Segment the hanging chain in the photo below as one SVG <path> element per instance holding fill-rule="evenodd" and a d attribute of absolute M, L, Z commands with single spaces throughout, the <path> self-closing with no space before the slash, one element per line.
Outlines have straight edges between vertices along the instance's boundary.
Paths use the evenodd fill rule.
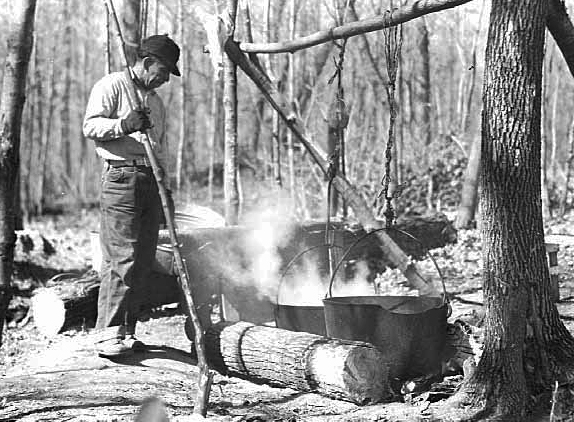
<path fill-rule="evenodd" d="M 389 194 L 389 186 L 392 181 L 391 170 L 391 165 L 393 157 L 393 149 L 395 142 L 395 131 L 396 119 L 398 114 L 397 110 L 398 106 L 395 99 L 397 70 L 402 46 L 402 25 L 397 25 L 383 30 L 385 46 L 385 55 L 389 80 L 386 87 L 387 95 L 390 107 L 390 119 L 388 135 L 388 139 L 385 152 L 385 173 L 381 181 L 382 188 L 377 197 L 377 201 L 383 196 L 386 203 L 384 213 L 387 228 L 392 226 L 396 217 L 392 201 L 401 194 L 402 187 L 396 187 L 394 194 Z M 392 17 L 389 13 L 389 19 Z"/>

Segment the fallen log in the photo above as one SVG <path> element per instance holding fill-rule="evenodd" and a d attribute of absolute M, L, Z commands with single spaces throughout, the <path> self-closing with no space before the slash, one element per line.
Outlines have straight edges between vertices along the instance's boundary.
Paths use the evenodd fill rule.
<path fill-rule="evenodd" d="M 427 251 L 455 243 L 457 239 L 457 232 L 452 223 L 445 215 L 440 213 L 423 216 L 413 216 L 399 219 L 395 225 L 387 232 L 390 238 L 410 257 L 416 260 L 424 259 Z M 349 225 L 343 222 L 333 221 L 331 225 L 335 238 L 335 243 L 341 246 L 345 251 L 353 245 L 353 250 L 349 251 L 349 259 L 355 259 L 361 256 L 368 256 L 374 259 L 380 259 L 387 266 L 393 266 L 393 262 L 384 254 L 380 244 L 380 240 L 376 235 L 366 236 L 367 232 L 361 225 Z M 325 223 L 320 222 L 302 226 L 306 237 L 305 243 L 311 246 L 324 243 L 324 235 Z M 360 238 L 364 239 L 356 243 Z"/>
<path fill-rule="evenodd" d="M 193 284 L 192 291 L 199 307 L 200 317 L 207 327 L 210 321 L 211 303 L 215 302 L 214 297 L 223 294 L 226 299 L 226 309 L 237 314 L 226 319 L 247 321 L 258 324 L 274 320 L 274 287 L 253 278 L 257 275 L 249 271 L 250 264 L 259 258 L 244 245 L 253 234 L 253 228 L 239 226 L 196 229 L 188 229 L 181 223 L 179 238 L 181 245 L 181 252 L 186 261 Z M 52 278 L 47 285 L 64 303 L 66 314 L 63 330 L 75 326 L 94 326 L 97 310 L 97 300 L 100 282 L 97 271 L 93 270 L 79 275 L 70 274 Z M 396 230 L 389 231 L 390 237 L 410 256 L 415 259 L 424 258 L 424 250 L 443 246 L 456 240 L 456 232 L 447 218 L 442 215 L 429 216 L 404 219 L 396 224 L 396 229 L 407 232 L 415 236 L 421 243 L 415 241 Z M 179 289 L 174 273 L 171 254 L 168 247 L 160 244 L 151 275 L 146 283 L 141 305 L 144 310 L 179 301 Z M 325 223 L 320 221 L 301 225 L 295 228 L 290 241 L 277 250 L 281 261 L 279 272 L 299 253 L 315 246 L 324 244 Z M 377 236 L 367 236 L 349 251 L 347 260 L 366 260 L 376 262 L 378 271 L 393 265 L 380 249 Z M 331 225 L 336 243 L 345 251 L 367 232 L 361 227 L 333 221 Z M 328 274 L 327 248 L 317 248 L 317 264 Z M 165 234 L 160 233 L 160 242 L 167 241 Z M 94 250 L 94 260 L 99 262 L 98 253 Z M 93 247 L 99 247 L 99 242 L 94 242 Z"/>
<path fill-rule="evenodd" d="M 308 333 L 296 332 L 265 326 L 259 326 L 242 321 L 234 323 L 226 322 L 216 324 L 207 329 L 205 336 L 206 350 L 210 367 L 225 375 L 238 377 L 252 382 L 296 389 L 300 391 L 315 392 L 334 398 L 350 401 L 360 405 L 376 403 L 391 399 L 393 395 L 389 385 L 388 372 L 382 353 L 369 343 L 331 339 Z"/>
<path fill-rule="evenodd" d="M 48 281 L 45 287 L 55 293 L 58 298 L 62 300 L 65 310 L 65 319 L 61 329 L 64 330 L 73 327 L 94 327 L 97 314 L 97 306 L 98 294 L 101 281 L 97 271 L 90 270 L 85 273 L 78 275 L 68 274 L 63 277 L 54 277 Z M 141 310 L 149 310 L 170 303 L 179 302 L 180 298 L 179 288 L 175 277 L 158 271 L 153 271 L 150 277 L 144 285 L 139 304 Z M 47 309 L 42 311 L 49 317 L 51 311 Z"/>

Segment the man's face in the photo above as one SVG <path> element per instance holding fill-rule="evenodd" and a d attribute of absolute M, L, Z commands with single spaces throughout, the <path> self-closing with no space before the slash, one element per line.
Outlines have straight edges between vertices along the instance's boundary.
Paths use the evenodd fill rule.
<path fill-rule="evenodd" d="M 150 60 L 151 63 L 148 67 L 145 75 L 143 79 L 145 84 L 148 89 L 155 89 L 165 83 L 169 81 L 170 77 L 170 73 L 169 69 L 158 60 L 154 58 Z"/>

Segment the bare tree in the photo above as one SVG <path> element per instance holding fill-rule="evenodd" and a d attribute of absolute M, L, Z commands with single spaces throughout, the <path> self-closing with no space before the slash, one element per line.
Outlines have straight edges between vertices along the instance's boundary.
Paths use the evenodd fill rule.
<path fill-rule="evenodd" d="M 186 129 L 188 122 L 188 105 L 187 96 L 188 84 L 185 74 L 180 83 L 180 89 L 179 91 L 181 104 L 180 108 L 179 131 L 179 139 L 177 144 L 176 157 L 176 187 L 178 191 L 182 188 L 183 165 L 184 157 L 184 149 L 187 137 Z M 180 35 L 181 45 L 186 46 L 185 39 L 186 34 L 184 18 L 185 14 L 184 9 L 183 0 L 178 0 L 178 15 Z M 183 47 L 180 59 L 182 69 L 186 70 L 187 58 L 186 49 Z M 191 161 L 194 157 L 190 157 Z"/>
<path fill-rule="evenodd" d="M 224 57 L 224 95 L 223 99 L 225 115 L 224 182 L 225 217 L 228 224 L 232 225 L 238 222 L 240 207 L 240 201 L 238 179 L 238 157 L 237 134 L 237 67 L 226 54 Z M 237 0 L 228 0 L 227 5 L 227 9 L 234 26 L 237 12 Z"/>
<path fill-rule="evenodd" d="M 568 201 L 569 185 L 570 180 L 572 175 L 572 166 L 574 163 L 574 116 L 572 116 L 570 122 L 568 132 L 568 157 L 566 162 L 565 179 L 563 192 L 561 201 L 560 210 L 560 214 L 564 215 L 566 211 Z"/>
<path fill-rule="evenodd" d="M 555 380 L 563 382 L 573 377 L 574 339 L 562 323 L 551 297 L 550 278 L 545 252 L 540 183 L 541 146 L 540 117 L 545 24 L 547 3 L 536 0 L 517 2 L 494 0 L 492 4 L 486 59 L 482 122 L 481 219 L 483 243 L 483 291 L 486 311 L 484 351 L 474 373 L 467 378 L 453 402 L 466 406 L 474 418 L 511 421 L 523 420 L 532 396 L 537 392 L 548 390 Z"/>
<path fill-rule="evenodd" d="M 480 169 L 481 138 L 477 136 L 472 142 L 464 178 L 461 196 L 461 201 L 458 210 L 457 218 L 455 226 L 459 229 L 467 229 L 471 227 L 475 219 L 476 207 L 478 200 L 478 185 Z"/>
<path fill-rule="evenodd" d="M 420 128 L 420 137 L 419 141 L 424 145 L 429 145 L 432 141 L 431 109 L 432 102 L 431 91 L 430 50 L 429 52 L 430 40 L 430 36 L 426 19 L 424 17 L 417 19 L 418 41 L 418 51 L 420 60 L 417 61 L 419 68 L 418 76 L 415 80 L 419 81 L 416 87 L 418 103 L 420 110 L 417 117 L 417 123 Z"/>
<path fill-rule="evenodd" d="M 16 236 L 14 231 L 16 212 L 14 208 L 14 200 L 16 181 L 20 163 L 19 149 L 20 145 L 20 134 L 22 114 L 25 100 L 25 91 L 28 68 L 33 42 L 33 36 L 36 5 L 36 0 L 21 0 L 18 5 L 8 40 L 8 54 L 4 73 L 0 109 L 0 346 L 2 342 L 2 334 L 7 308 L 11 298 L 11 283 Z"/>
<path fill-rule="evenodd" d="M 46 193 L 45 190 L 48 168 L 48 154 L 53 126 L 53 117 L 55 109 L 57 97 L 57 92 L 55 79 L 56 69 L 55 61 L 56 57 L 57 40 L 52 40 L 50 66 L 48 70 L 48 100 L 47 111 L 45 120 L 44 129 L 40 134 L 41 138 L 41 144 L 39 153 L 38 164 L 37 187 L 35 199 L 35 204 L 38 214 L 42 214 L 44 210 Z"/>
<path fill-rule="evenodd" d="M 72 45 L 73 40 L 72 33 L 72 26 L 70 10 L 71 6 L 69 0 L 65 0 L 63 6 L 63 22 L 64 26 L 63 43 L 63 54 L 64 58 L 63 69 L 63 75 L 62 105 L 60 119 L 61 123 L 60 128 L 60 157 L 63 157 L 63 171 L 61 176 L 66 180 L 70 180 L 73 172 L 72 165 L 71 149 L 70 130 L 70 112 L 71 88 L 72 54 L 73 56 Z"/>

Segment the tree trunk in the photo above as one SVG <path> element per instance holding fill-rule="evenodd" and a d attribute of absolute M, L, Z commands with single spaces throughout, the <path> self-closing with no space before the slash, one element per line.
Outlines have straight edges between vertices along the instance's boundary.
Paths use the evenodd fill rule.
<path fill-rule="evenodd" d="M 297 210 L 296 197 L 296 179 L 295 164 L 294 141 L 292 131 L 287 131 L 287 158 L 289 182 L 289 192 L 291 212 L 294 216 Z M 288 62 L 287 89 L 287 99 L 292 108 L 293 107 L 295 98 L 294 94 L 295 74 L 295 54 L 289 54 L 287 58 Z M 290 3 L 289 30 L 289 39 L 295 39 L 296 23 L 296 0 L 291 0 Z"/>
<path fill-rule="evenodd" d="M 176 166 L 175 170 L 176 182 L 176 187 L 177 191 L 180 191 L 182 187 L 183 165 L 184 159 L 184 149 L 187 137 L 186 130 L 187 125 L 188 105 L 186 95 L 188 87 L 187 86 L 187 77 L 182 77 L 180 83 L 180 100 L 179 137 L 177 144 L 176 157 Z M 182 47 L 182 53 L 180 57 L 181 69 L 187 69 L 186 63 L 187 57 L 185 46 L 185 38 L 184 11 L 183 0 L 178 0 L 178 14 L 180 33 L 180 40 Z"/>
<path fill-rule="evenodd" d="M 476 83 L 477 63 L 477 51 L 478 39 L 481 31 L 483 14 L 484 14 L 485 2 L 481 7 L 478 24 L 474 35 L 471 54 L 470 71 L 470 78 L 467 87 L 467 96 L 464 107 L 462 118 L 462 124 L 461 128 L 464 133 L 468 132 L 470 125 L 470 118 Z"/>
<path fill-rule="evenodd" d="M 224 96 L 223 100 L 225 113 L 225 119 L 224 180 L 224 189 L 225 217 L 228 225 L 234 225 L 238 222 L 240 210 L 240 202 L 238 180 L 238 144 L 237 131 L 237 68 L 234 62 L 226 55 L 224 55 Z M 232 22 L 235 23 L 237 10 L 237 0 L 228 0 L 227 7 Z M 228 35 L 233 38 L 233 33 Z"/>
<path fill-rule="evenodd" d="M 23 230 L 23 220 L 29 221 L 29 213 L 32 208 L 31 199 L 31 185 L 33 164 L 36 147 L 34 144 L 36 131 L 34 126 L 37 119 L 37 107 L 40 102 L 37 96 L 37 85 L 39 85 L 41 80 L 35 80 L 36 73 L 38 68 L 38 47 L 35 43 L 31 57 L 31 61 L 28 74 L 32 76 L 27 83 L 26 97 L 28 98 L 23 115 L 26 123 L 22 129 L 24 136 L 26 147 L 21 148 L 22 159 L 23 163 L 20 170 L 20 188 L 15 189 L 16 198 L 20 197 L 20 205 L 15 201 L 15 208 L 18 215 L 23 216 L 17 219 L 16 226 L 16 230 Z"/>
<path fill-rule="evenodd" d="M 277 187 L 281 188 L 283 185 L 282 169 L 281 166 L 282 161 L 281 154 L 282 150 L 281 139 L 281 122 L 279 114 L 276 110 L 274 110 L 272 116 L 273 121 L 272 132 L 271 159 L 272 163 L 273 175 L 273 179 Z"/>
<path fill-rule="evenodd" d="M 305 391 L 314 391 L 328 396 L 353 402 L 362 405 L 380 402 L 391 397 L 389 383 L 388 370 L 381 352 L 369 343 L 331 339 L 303 332 L 296 332 L 265 326 L 257 326 L 244 322 L 228 323 L 224 322 L 211 326 L 206 333 L 206 347 L 210 361 L 210 366 L 225 375 L 235 376 L 257 383 L 262 383 Z"/>
<path fill-rule="evenodd" d="M 36 121 L 37 119 L 36 134 L 37 143 L 36 145 L 37 151 L 33 151 L 36 159 L 31 161 L 30 170 L 27 183 L 30 185 L 30 194 L 29 203 L 30 209 L 34 215 L 38 215 L 38 209 L 36 201 L 38 185 L 37 184 L 38 171 L 40 167 L 40 153 L 42 150 L 42 144 L 44 128 L 44 94 L 42 73 L 38 65 L 38 61 L 36 58 L 35 76 L 34 74 L 35 84 L 35 99 L 37 103 L 36 110 Z M 35 54 L 38 54 L 39 45 L 35 44 Z M 32 171 L 32 163 L 34 163 L 34 171 Z"/>
<path fill-rule="evenodd" d="M 140 10 L 141 0 L 123 0 L 123 6 L 120 14 L 122 25 L 122 31 L 125 43 L 127 57 L 130 66 L 134 65 L 136 58 L 136 51 L 140 44 L 141 33 L 140 32 Z"/>
<path fill-rule="evenodd" d="M 91 159 L 94 155 L 89 147 L 87 138 L 83 135 L 83 130 L 78 132 L 79 157 L 81 157 L 79 160 L 82 164 L 79 169 L 79 196 L 83 204 L 89 203 L 90 199 L 90 187 L 93 186 L 91 176 L 99 170 L 94 168 L 94 160 Z M 80 76 L 80 83 L 83 88 L 89 86 L 89 74 L 90 66 L 88 58 L 88 49 L 92 49 L 92 45 L 87 45 L 88 41 L 84 41 L 78 47 L 80 50 L 78 64 L 77 68 Z M 91 20 L 91 12 L 88 8 L 88 4 L 82 4 L 81 9 L 81 17 L 84 25 L 88 25 Z M 88 92 L 84 89 L 80 89 L 77 96 L 81 104 L 87 104 L 88 100 Z M 75 111 L 78 123 L 78 127 L 81 127 L 85 111 L 79 107 Z"/>
<path fill-rule="evenodd" d="M 15 184 L 20 162 L 19 151 L 22 113 L 25 101 L 25 88 L 29 61 L 33 44 L 34 23 L 36 4 L 36 0 L 22 0 L 13 16 L 14 20 L 14 25 L 8 36 L 6 64 L 3 79 L 2 94 L 0 104 L 0 346 L 2 342 L 2 336 L 7 307 L 11 298 L 11 284 L 15 242 L 16 238 L 14 231 L 16 214 L 14 208 Z"/>
<path fill-rule="evenodd" d="M 568 199 L 569 185 L 572 173 L 572 167 L 574 159 L 574 114 L 571 119 L 568 131 L 568 156 L 566 164 L 566 172 L 563 194 L 561 202 L 560 214 L 563 215 L 565 214 L 567 207 Z"/>
<path fill-rule="evenodd" d="M 254 107 L 252 121 L 251 125 L 252 129 L 249 145 L 250 146 L 253 157 L 258 158 L 259 154 L 259 138 L 260 138 L 264 109 L 264 99 L 259 92 L 256 91 L 252 93 Z M 242 0 L 240 4 L 243 20 L 243 36 L 247 42 L 253 42 L 251 19 L 251 14 L 249 2 L 245 0 Z"/>
<path fill-rule="evenodd" d="M 542 332 L 536 303 L 539 299 L 556 322 L 558 317 L 550 298 L 550 281 L 545 252 L 540 192 L 540 118 L 542 69 L 545 25 L 545 3 L 535 0 L 516 2 L 494 0 L 492 6 L 486 56 L 484 103 L 482 121 L 481 202 L 484 273 L 483 278 L 486 314 L 484 351 L 475 372 L 465 382 L 456 397 L 475 409 L 479 409 L 480 418 L 510 421 L 523 420 L 533 391 L 529 391 L 529 387 L 541 385 L 534 377 L 540 375 L 539 369 L 546 366 L 543 354 L 537 352 L 537 362 L 525 360 L 527 332 L 526 322 L 527 317 L 536 342 L 548 337 Z M 538 352 L 545 346 L 541 343 L 534 351 Z M 526 369 L 531 365 L 537 367 L 534 371 Z"/>
<path fill-rule="evenodd" d="M 547 69 L 546 62 L 544 62 L 543 67 L 541 103 L 541 177 L 541 195 L 543 220 L 548 221 L 551 217 L 550 198 L 548 188 L 548 141 L 546 120 L 548 103 L 547 100 L 547 81 L 548 79 L 546 69 Z"/>
<path fill-rule="evenodd" d="M 40 150 L 38 168 L 39 166 L 38 179 L 35 204 L 39 215 L 43 214 L 45 202 L 45 183 L 47 178 L 48 160 L 48 154 L 53 124 L 53 118 L 57 96 L 55 77 L 56 70 L 55 67 L 57 40 L 53 40 L 50 64 L 48 74 L 49 81 L 48 94 L 48 108 L 45 123 L 45 129 L 40 135 L 42 138 Z"/>
<path fill-rule="evenodd" d="M 270 163 L 272 170 L 273 180 L 277 187 L 281 188 L 283 185 L 281 163 L 281 123 L 279 115 L 276 110 L 272 110 L 272 143 L 270 147 Z M 266 0 L 264 14 L 264 37 L 267 43 L 269 43 L 271 39 L 271 15 L 272 11 L 271 0 Z M 278 88 L 278 83 L 275 74 L 275 69 L 276 65 L 269 55 L 264 55 L 267 72 L 270 76 L 272 83 Z M 279 5 L 278 11 L 280 14 L 283 9 L 282 5 Z"/>
<path fill-rule="evenodd" d="M 458 229 L 467 229 L 472 227 L 475 217 L 478 195 L 478 187 L 480 168 L 481 138 L 476 136 L 472 142 L 463 184 L 461 198 L 455 227 Z"/>
<path fill-rule="evenodd" d="M 563 96 L 559 91 L 560 87 L 560 74 L 558 74 L 553 78 L 554 82 L 554 89 L 552 95 L 550 121 L 549 120 L 550 130 L 551 147 L 550 160 L 550 172 L 551 178 L 550 182 L 553 187 L 556 183 L 556 176 L 558 164 L 556 155 L 557 155 L 558 142 L 557 135 L 557 110 L 558 98 Z"/>
<path fill-rule="evenodd" d="M 423 145 L 429 145 L 432 141 L 431 110 L 432 106 L 430 68 L 429 33 L 426 19 L 423 17 L 418 20 L 417 25 L 419 34 L 418 45 L 418 51 L 420 60 L 417 60 L 420 67 L 418 90 L 418 103 L 421 108 L 417 123 L 420 129 L 420 138 L 418 141 L 423 143 Z"/>
<path fill-rule="evenodd" d="M 72 160 L 71 151 L 72 143 L 70 139 L 70 114 L 71 86 L 72 82 L 71 78 L 72 64 L 72 46 L 73 38 L 70 11 L 71 6 L 69 0 L 65 0 L 63 7 L 63 19 L 64 23 L 63 44 L 63 54 L 64 58 L 63 69 L 63 87 L 61 100 L 62 106 L 60 117 L 61 124 L 60 127 L 60 136 L 59 155 L 63 161 L 63 169 L 61 176 L 67 183 L 72 180 Z"/>
<path fill-rule="evenodd" d="M 209 151 L 208 184 L 208 198 L 210 203 L 213 203 L 214 199 L 214 174 L 215 154 L 219 144 L 220 132 L 220 125 L 221 109 L 220 105 L 221 95 L 221 88 L 220 71 L 214 71 L 212 76 L 211 97 L 211 123 L 208 147 Z"/>

